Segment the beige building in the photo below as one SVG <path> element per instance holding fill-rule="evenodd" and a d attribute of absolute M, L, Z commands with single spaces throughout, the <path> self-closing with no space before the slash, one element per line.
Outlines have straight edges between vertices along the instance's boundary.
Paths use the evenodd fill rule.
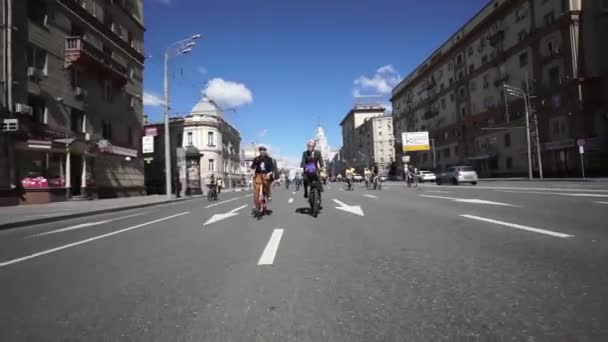
<path fill-rule="evenodd" d="M 607 1 L 518 0 L 514 1 L 494 0 L 482 9 L 397 86 L 392 93 L 393 115 L 396 135 L 409 131 L 429 131 L 436 147 L 437 168 L 442 169 L 455 164 L 473 165 L 483 176 L 523 175 L 527 173 L 527 149 L 523 100 L 505 95 L 503 83 L 520 88 L 534 96 L 532 100 L 531 131 L 537 130 L 534 119 L 538 118 L 540 144 L 545 175 L 564 176 L 581 174 L 576 139 L 585 139 L 587 174 L 598 175 L 608 173 L 608 107 L 607 103 L 608 47 L 602 40 L 601 32 L 608 32 Z M 431 151 L 411 153 L 412 163 L 420 168 L 433 168 Z M 534 170 L 539 169 L 534 155 Z M 399 148 L 397 161 L 401 161 L 401 152 Z"/>
<path fill-rule="evenodd" d="M 361 147 L 358 151 L 364 156 L 364 167 L 368 167 L 374 164 L 378 165 L 379 170 L 388 170 L 390 164 L 394 161 L 395 155 L 394 150 L 395 142 L 393 134 L 392 116 L 383 115 L 366 119 L 363 124 L 356 129 L 357 135 L 359 139 Z"/>
<path fill-rule="evenodd" d="M 368 132 L 363 136 L 362 132 L 359 128 L 366 123 L 367 119 L 383 116 L 385 112 L 385 107 L 375 104 L 357 104 L 347 114 L 340 124 L 342 128 L 342 133 L 343 145 L 341 149 L 340 157 L 345 166 L 351 165 L 356 168 L 361 172 L 373 161 L 373 148 L 368 146 L 368 141 L 373 138 L 367 136 Z"/>
<path fill-rule="evenodd" d="M 0 202 L 7 204 L 46 202 L 81 196 L 111 197 L 144 194 L 143 162 L 139 156 L 142 122 L 143 42 L 144 37 L 143 14 L 143 0 L 100 1 L 86 0 L 12 0 L 12 7 L 2 6 L 0 17 L 13 22 L 3 22 L 1 39 L 5 48 L 1 55 L 2 64 L 0 89 L 2 89 L 0 118 L 18 121 L 17 130 L 0 134 Z"/>

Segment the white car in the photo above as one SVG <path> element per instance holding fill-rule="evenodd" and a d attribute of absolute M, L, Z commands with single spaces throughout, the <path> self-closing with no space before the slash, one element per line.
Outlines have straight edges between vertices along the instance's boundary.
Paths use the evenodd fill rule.
<path fill-rule="evenodd" d="M 363 178 L 360 174 L 354 174 L 353 179 L 356 182 L 362 182 Z"/>
<path fill-rule="evenodd" d="M 430 171 L 426 170 L 420 170 L 416 175 L 417 178 L 420 183 L 427 182 L 432 182 L 436 181 L 436 175 Z"/>

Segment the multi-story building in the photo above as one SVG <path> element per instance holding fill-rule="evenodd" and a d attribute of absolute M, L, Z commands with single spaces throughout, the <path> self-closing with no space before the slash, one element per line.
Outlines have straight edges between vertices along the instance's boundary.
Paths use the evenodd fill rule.
<path fill-rule="evenodd" d="M 225 186 L 230 188 L 241 180 L 240 159 L 240 133 L 224 118 L 223 111 L 212 101 L 204 97 L 193 107 L 191 114 L 184 117 L 170 119 L 170 144 L 171 148 L 173 184 L 173 191 L 180 187 L 183 192 L 189 187 L 185 185 L 187 181 L 200 187 L 200 191 L 194 191 L 190 188 L 190 193 L 199 193 L 203 191 L 211 176 L 224 181 Z M 149 193 L 166 193 L 164 170 L 165 166 L 164 149 L 164 123 L 154 123 L 145 125 L 146 134 L 154 135 L 154 150 L 151 156 L 146 155 L 146 186 Z M 184 159 L 180 160 L 179 153 L 180 147 L 185 154 Z M 197 180 L 192 183 L 193 177 Z"/>
<path fill-rule="evenodd" d="M 603 41 L 602 32 L 608 32 L 608 3 L 604 1 L 572 0 L 492 0 L 397 86 L 393 89 L 391 101 L 394 109 L 395 136 L 407 131 L 429 131 L 435 146 L 437 169 L 457 164 L 472 164 L 482 176 L 525 175 L 528 168 L 524 100 L 505 94 L 504 83 L 516 87 L 531 95 L 530 123 L 533 143 L 536 139 L 535 131 L 538 127 L 544 175 L 563 176 L 580 174 L 580 164 L 576 140 L 585 140 L 585 161 L 588 174 L 596 175 L 608 173 L 608 46 Z M 432 168 L 433 159 L 430 151 L 410 153 L 411 162 L 419 168 Z M 537 155 L 533 155 L 533 168 L 538 171 Z M 401 147 L 399 141 L 397 161 L 401 162 Z"/>
<path fill-rule="evenodd" d="M 142 132 L 143 35 L 143 0 L 94 1 L 90 0 L 2 0 L 1 8 L 3 49 L 0 56 L 2 63 L 0 90 L 1 119 L 18 120 L 15 131 L 3 132 L 0 141 L 0 202 L 4 204 L 35 203 L 63 200 L 82 195 L 105 197 L 144 194 L 143 162 L 138 154 Z"/>
<path fill-rule="evenodd" d="M 359 150 L 364 157 L 365 166 L 368 167 L 374 164 L 378 166 L 379 170 L 388 170 L 390 164 L 394 161 L 395 155 L 394 151 L 395 141 L 393 134 L 392 116 L 384 115 L 365 119 L 363 124 L 356 129 L 360 142 L 361 147 Z"/>
<path fill-rule="evenodd" d="M 321 152 L 321 154 L 324 160 L 325 165 L 326 164 L 330 161 L 331 148 L 329 144 L 326 136 L 325 131 L 321 125 L 319 125 L 315 131 L 315 137 L 314 139 L 316 143 L 316 149 Z"/>
<path fill-rule="evenodd" d="M 341 160 L 346 164 L 350 165 L 362 172 L 364 167 L 368 167 L 372 157 L 366 149 L 368 144 L 364 147 L 364 140 L 368 137 L 363 137 L 360 128 L 368 119 L 375 117 L 383 116 L 385 112 L 385 108 L 377 104 L 357 104 L 348 112 L 340 124 L 342 128 L 342 137 L 343 143 L 340 155 Z"/>

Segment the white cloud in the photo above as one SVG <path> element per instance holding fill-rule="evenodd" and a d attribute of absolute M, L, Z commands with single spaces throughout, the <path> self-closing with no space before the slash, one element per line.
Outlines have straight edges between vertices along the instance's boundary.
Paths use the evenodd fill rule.
<path fill-rule="evenodd" d="M 258 135 L 258 137 L 262 138 L 266 136 L 268 134 L 268 130 L 267 129 L 263 129 L 259 131 L 257 135 Z"/>
<path fill-rule="evenodd" d="M 201 65 L 198 69 L 198 70 L 201 75 L 207 75 L 208 73 L 208 69 L 202 66 Z"/>
<path fill-rule="evenodd" d="M 395 86 L 401 81 L 401 76 L 395 68 L 391 65 L 386 65 L 379 68 L 373 76 L 369 77 L 364 75 L 357 78 L 354 82 L 355 88 L 353 91 L 353 96 L 360 96 L 361 92 L 365 90 L 370 90 L 380 94 L 389 94 Z"/>
<path fill-rule="evenodd" d="M 392 104 L 391 102 L 386 102 L 388 103 L 384 103 L 383 105 L 385 108 L 385 113 L 389 114 L 392 113 L 393 109 Z"/>
<path fill-rule="evenodd" d="M 164 99 L 161 97 L 155 94 L 147 92 L 144 92 L 143 97 L 143 104 L 146 106 L 151 106 L 156 107 L 163 106 L 164 104 Z"/>
<path fill-rule="evenodd" d="M 214 78 L 207 83 L 203 91 L 208 98 L 214 101 L 223 107 L 227 107 L 231 108 L 238 107 L 251 103 L 253 100 L 252 92 L 243 84 L 224 80 L 220 78 Z"/>

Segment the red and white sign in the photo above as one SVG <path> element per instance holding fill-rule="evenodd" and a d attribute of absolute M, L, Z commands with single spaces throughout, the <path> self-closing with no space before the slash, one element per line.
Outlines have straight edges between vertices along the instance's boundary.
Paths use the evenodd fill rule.
<path fill-rule="evenodd" d="M 158 128 L 156 126 L 152 126 L 150 127 L 145 127 L 145 136 L 157 136 L 158 134 Z"/>

